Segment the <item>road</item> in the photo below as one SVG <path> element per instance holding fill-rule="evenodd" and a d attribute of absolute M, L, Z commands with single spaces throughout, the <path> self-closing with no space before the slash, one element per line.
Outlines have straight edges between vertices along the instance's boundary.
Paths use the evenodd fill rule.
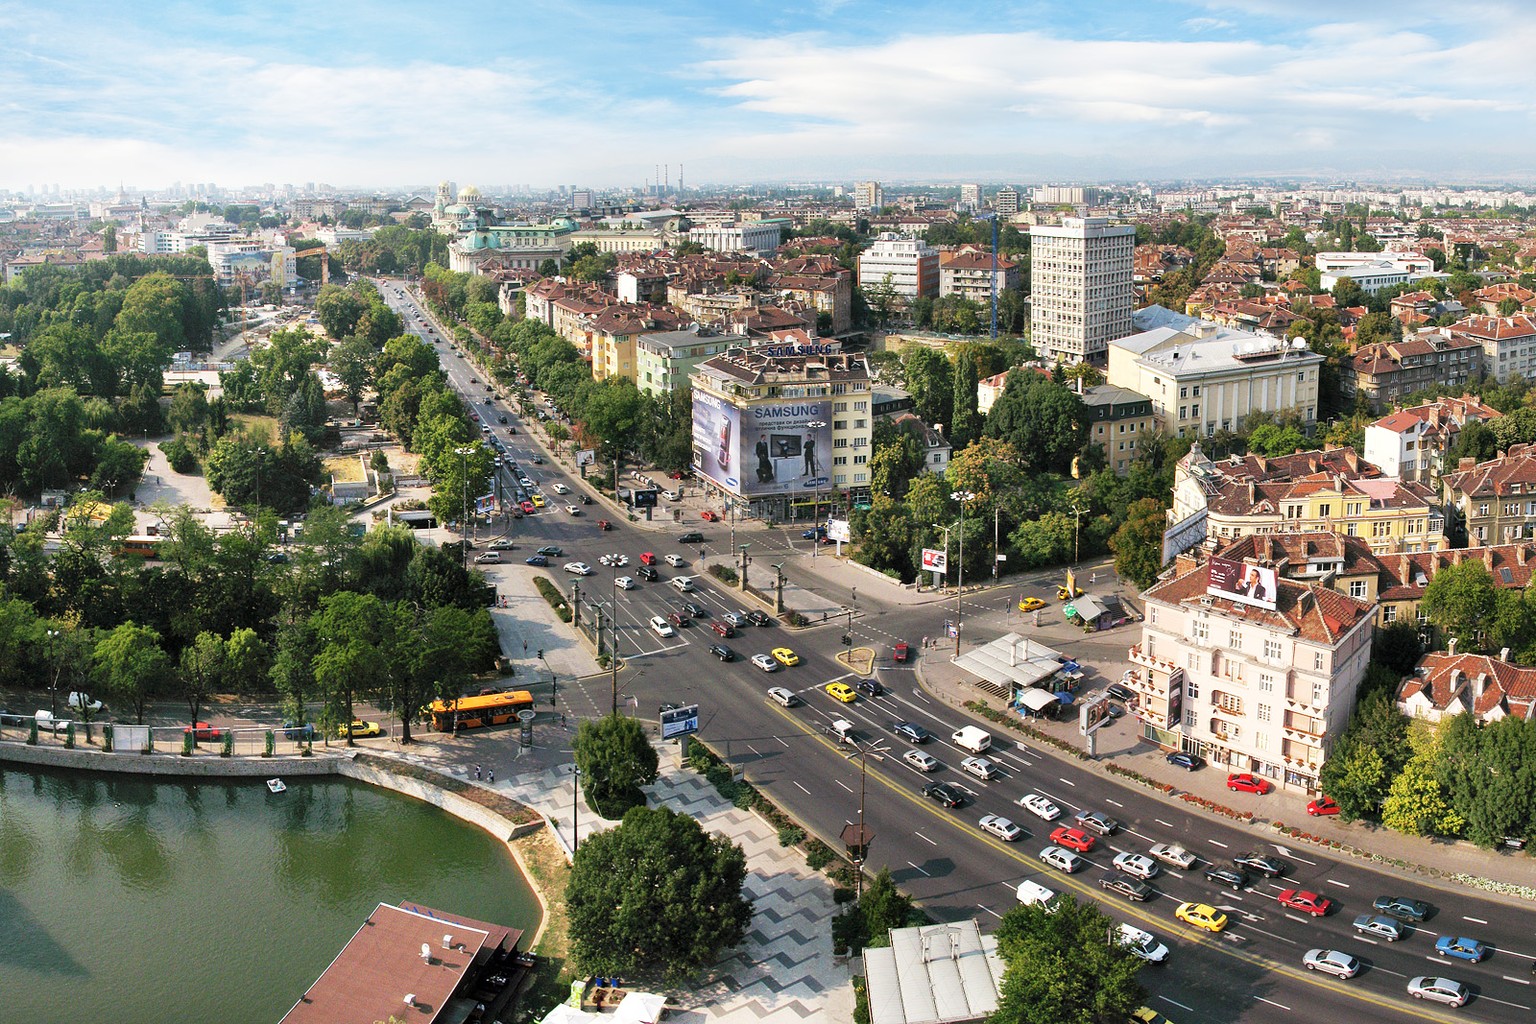
<path fill-rule="evenodd" d="M 856 645 L 874 650 L 883 695 L 835 702 L 824 690 L 859 678 L 837 659 L 843 623 L 792 632 L 778 625 L 751 627 L 724 641 L 707 627 L 725 612 L 755 607 L 698 569 L 699 546 L 676 543 L 675 534 L 700 527 L 686 523 L 663 534 L 616 520 L 610 533 L 597 530 L 593 514 L 577 518 L 549 507 L 513 525 L 519 555 L 553 543 L 564 549 L 548 570 L 532 570 L 514 559 L 487 574 L 546 571 L 570 594 L 572 578 L 560 566 L 571 559 L 588 562 L 598 573 L 582 580 L 583 598 L 603 603 L 605 618 L 618 621 L 620 701 L 649 719 L 660 702 L 699 703 L 702 735 L 793 816 L 830 840 L 860 816 L 874 832 L 870 867 L 885 865 L 936 920 L 979 918 L 985 927 L 1016 904 L 1015 888 L 1024 879 L 1100 902 L 1110 914 L 1154 933 L 1173 949 L 1169 964 L 1142 972 L 1154 1006 L 1177 1021 L 1307 1022 L 1324 1014 L 1349 1021 L 1404 1019 L 1515 1021 L 1527 1019 L 1536 1003 L 1531 913 L 1464 893 L 1442 895 L 1352 862 L 1260 840 L 1269 836 L 1183 811 L 1027 744 L 996 736 L 990 755 L 1000 774 L 989 782 L 963 775 L 958 768 L 964 754 L 948 741 L 952 731 L 968 723 L 955 710 L 932 702 L 917 688 L 911 665 L 896 665 L 889 658 L 894 640 L 940 635 L 949 606 L 888 607 L 866 592 L 853 623 Z M 1026 793 L 1043 793 L 1066 813 L 1096 808 L 1121 822 L 1121 829 L 1084 855 L 1090 867 L 1074 876 L 1062 875 L 1037 860 L 1053 826 L 1035 818 L 1017 803 Z M 1113 873 L 1110 861 L 1117 852 L 1143 852 L 1154 842 L 1180 842 L 1200 858 L 1191 872 L 1163 872 L 1151 881 L 1157 894 L 1144 905 L 1105 895 L 1097 879 Z M 1396 944 L 1367 939 L 1350 926 L 1378 895 L 1412 895 L 1437 907 Z M 1053 597 L 1043 577 L 967 602 L 971 635 L 1020 628 L 1009 610 L 1024 595 Z M 1288 865 L 1283 878 L 1254 880 L 1238 893 L 1216 887 L 1202 876 L 1249 849 L 1280 856 Z M 530 466 L 535 449 L 514 411 L 498 400 L 494 415 L 509 415 L 519 431 L 503 445 L 546 496 L 557 483 L 583 494 L 584 486 L 556 466 Z M 1450 976 L 1469 985 L 1474 999 L 1460 1011 L 1409 1000 L 1407 979 L 1419 974 Z M 1090 679 L 1116 678 L 1125 653 L 1123 638 L 1086 639 L 1072 651 L 1091 671 Z M 1365 966 L 1348 982 L 1306 973 L 1300 961 L 1309 948 L 1336 948 L 1357 957 Z M 900 756 L 909 748 L 891 730 L 897 720 L 923 725 L 934 737 L 922 747 L 942 763 L 931 775 L 920 773 Z M 1230 924 L 1218 937 L 1176 922 L 1172 911 L 1183 900 L 1210 902 L 1230 916 Z M 1480 964 L 1445 961 L 1433 949 L 1439 935 L 1473 935 L 1495 952 Z M 1297 887 L 1327 894 L 1338 906 L 1327 917 L 1312 918 L 1284 908 L 1275 899 L 1283 888 Z M 606 678 L 578 682 L 575 694 L 561 688 L 568 707 L 605 714 L 614 698 Z M 1027 831 L 1016 843 L 1000 842 L 977 829 L 981 814 L 1006 815 Z M 708 614 L 659 637 L 648 622 L 694 600 Z M 450 378 L 460 392 L 486 409 L 475 371 L 446 353 Z M 965 804 L 951 811 L 922 797 L 927 780 L 944 780 L 965 792 Z M 792 647 L 801 664 L 766 674 L 747 659 L 776 647 Z M 638 581 L 641 552 L 676 556 L 681 566 L 658 565 L 657 582 Z M 847 717 L 857 728 L 857 749 L 839 746 L 825 734 L 827 723 Z M 802 699 L 787 710 L 765 698 L 771 684 L 792 689 Z M 703 527 L 709 555 L 725 555 L 720 528 Z M 780 535 L 751 537 L 754 550 L 796 544 Z M 693 576 L 696 591 L 681 595 L 670 583 L 672 576 Z M 624 554 L 629 564 L 612 569 L 599 565 L 602 554 Z M 723 642 L 737 660 L 725 665 L 708 651 Z M 617 589 L 618 576 L 637 577 L 635 589 Z M 916 656 L 946 657 L 944 652 L 914 652 Z"/>

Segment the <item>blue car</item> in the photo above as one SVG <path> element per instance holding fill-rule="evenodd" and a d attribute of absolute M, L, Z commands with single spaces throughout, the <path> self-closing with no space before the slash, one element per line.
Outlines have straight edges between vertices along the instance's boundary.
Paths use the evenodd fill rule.
<path fill-rule="evenodd" d="M 547 566 L 550 564 L 548 558 L 544 555 L 540 554 L 536 554 L 525 559 L 525 564 L 532 566 Z"/>
<path fill-rule="evenodd" d="M 1488 949 L 1484 944 L 1472 938 L 1445 936 L 1436 941 L 1436 951 L 1441 956 L 1458 958 L 1473 963 L 1478 963 L 1488 955 Z"/>
<path fill-rule="evenodd" d="M 1200 756 L 1182 752 L 1171 752 L 1166 757 L 1167 763 L 1173 766 L 1179 767 L 1189 771 L 1193 771 L 1203 766 L 1205 762 Z"/>
<path fill-rule="evenodd" d="M 289 721 L 283 723 L 283 734 L 285 739 L 310 741 L 314 739 L 315 731 L 312 724 Z"/>
<path fill-rule="evenodd" d="M 802 532 L 802 539 L 819 539 L 826 536 L 826 527 L 817 527 L 812 529 L 808 529 Z"/>

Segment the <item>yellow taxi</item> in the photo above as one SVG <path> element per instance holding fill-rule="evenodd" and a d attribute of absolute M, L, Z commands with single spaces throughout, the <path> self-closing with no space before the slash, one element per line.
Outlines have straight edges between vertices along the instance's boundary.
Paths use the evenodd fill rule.
<path fill-rule="evenodd" d="M 781 647 L 772 650 L 772 657 L 781 664 L 787 667 L 791 667 L 799 664 L 800 660 L 797 654 L 790 649 Z"/>
<path fill-rule="evenodd" d="M 354 738 L 381 736 L 381 729 L 378 723 L 368 721 L 354 720 L 349 724 L 345 724 L 339 727 L 337 734 L 339 738 L 347 738 L 349 735 Z"/>
<path fill-rule="evenodd" d="M 535 493 L 530 497 L 535 507 L 540 508 L 545 507 L 545 500 L 542 494 Z"/>
<path fill-rule="evenodd" d="M 1040 609 L 1046 606 L 1047 602 L 1041 598 L 1035 597 L 1025 597 L 1020 600 L 1017 607 L 1020 612 L 1029 612 Z"/>
<path fill-rule="evenodd" d="M 1228 915 L 1206 904 L 1187 902 L 1178 906 L 1175 911 L 1176 918 L 1185 923 L 1215 933 L 1221 932 L 1228 923 Z"/>
<path fill-rule="evenodd" d="M 844 703 L 851 703 L 856 700 L 857 694 L 850 686 L 840 682 L 834 682 L 826 685 L 824 690 L 834 699 Z"/>

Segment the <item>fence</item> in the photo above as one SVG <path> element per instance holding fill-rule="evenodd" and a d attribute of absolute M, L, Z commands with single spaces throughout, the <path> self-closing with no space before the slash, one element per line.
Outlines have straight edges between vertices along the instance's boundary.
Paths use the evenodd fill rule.
<path fill-rule="evenodd" d="M 345 738 L 321 733 L 318 727 L 313 727 L 308 739 L 301 729 L 285 729 L 281 726 L 218 727 L 201 731 L 190 747 L 192 732 L 189 726 L 140 726 L 126 723 L 76 722 L 58 722 L 57 728 L 39 727 L 31 716 L 0 716 L 0 742 L 62 747 L 106 749 L 109 743 L 112 753 L 137 754 L 147 753 L 168 754 L 188 753 L 192 756 L 301 756 L 307 746 L 315 750 L 346 744 Z M 395 735 L 394 723 L 380 722 L 381 736 L 393 739 Z"/>

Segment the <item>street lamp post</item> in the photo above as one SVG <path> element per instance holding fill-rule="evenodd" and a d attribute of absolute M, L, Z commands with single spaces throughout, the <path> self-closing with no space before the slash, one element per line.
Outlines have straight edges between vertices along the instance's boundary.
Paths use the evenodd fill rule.
<path fill-rule="evenodd" d="M 49 651 L 50 659 L 53 664 L 54 674 L 50 690 L 50 714 L 57 716 L 57 693 L 58 683 L 61 672 L 61 662 L 57 655 L 57 644 L 60 630 L 48 629 L 47 634 L 49 641 Z"/>
<path fill-rule="evenodd" d="M 956 491 L 950 496 L 960 504 L 959 535 L 959 562 L 957 572 L 955 637 L 955 657 L 960 656 L 962 618 L 964 519 L 966 503 L 975 500 L 976 494 L 966 491 Z"/>
<path fill-rule="evenodd" d="M 469 525 L 468 502 L 468 482 L 467 459 L 473 452 L 473 448 L 467 445 L 458 447 L 455 451 L 461 458 L 462 497 L 461 528 L 461 556 L 464 568 L 468 571 L 469 561 L 468 551 L 470 547 L 465 542 L 468 531 L 463 528 Z"/>
<path fill-rule="evenodd" d="M 813 559 L 817 556 L 821 538 L 820 533 L 819 481 L 821 476 L 818 465 L 816 474 L 813 480 L 813 492 L 815 504 L 813 514 L 812 535 Z M 824 421 L 814 420 L 807 423 L 807 428 L 814 432 L 823 428 L 827 425 Z"/>
<path fill-rule="evenodd" d="M 579 802 L 580 780 L 582 773 L 579 767 L 573 767 L 573 835 L 572 840 L 573 854 L 579 847 Z"/>
<path fill-rule="evenodd" d="M 616 716 L 618 695 L 617 684 L 617 663 L 618 659 L 617 650 L 618 627 L 617 612 L 617 585 L 618 571 L 615 567 L 613 578 L 612 591 L 612 620 L 610 628 L 610 661 L 612 694 L 611 713 Z"/>

